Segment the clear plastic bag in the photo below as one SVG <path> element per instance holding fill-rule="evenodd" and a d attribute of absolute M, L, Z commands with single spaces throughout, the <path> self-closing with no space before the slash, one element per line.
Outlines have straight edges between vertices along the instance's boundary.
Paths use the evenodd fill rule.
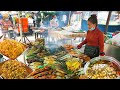
<path fill-rule="evenodd" d="M 112 38 L 112 44 L 118 46 L 120 46 L 120 33 L 116 35 Z"/>

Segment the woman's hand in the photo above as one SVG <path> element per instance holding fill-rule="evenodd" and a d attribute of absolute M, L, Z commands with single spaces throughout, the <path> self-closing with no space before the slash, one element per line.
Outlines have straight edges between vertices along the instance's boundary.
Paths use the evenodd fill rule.
<path fill-rule="evenodd" d="M 106 53 L 102 52 L 101 51 L 100 56 L 105 56 L 105 54 Z"/>
<path fill-rule="evenodd" d="M 83 46 L 80 44 L 76 47 L 79 49 Z"/>

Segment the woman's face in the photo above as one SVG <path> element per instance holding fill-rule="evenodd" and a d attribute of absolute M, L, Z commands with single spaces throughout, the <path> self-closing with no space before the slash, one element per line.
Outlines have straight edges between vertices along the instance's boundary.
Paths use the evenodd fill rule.
<path fill-rule="evenodd" d="M 96 26 L 96 24 L 94 24 L 89 21 L 88 22 L 88 29 L 95 28 Z"/>
<path fill-rule="evenodd" d="M 7 17 L 5 20 L 6 22 L 10 20 L 8 19 Z"/>
<path fill-rule="evenodd" d="M 57 18 L 56 15 L 52 18 L 55 19 Z"/>

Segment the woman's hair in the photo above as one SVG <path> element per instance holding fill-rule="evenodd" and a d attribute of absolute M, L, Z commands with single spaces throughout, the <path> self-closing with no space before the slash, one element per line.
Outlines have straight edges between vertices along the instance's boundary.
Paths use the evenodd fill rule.
<path fill-rule="evenodd" d="M 88 22 L 89 20 L 92 24 L 96 24 L 96 27 L 98 23 L 97 18 L 97 17 L 94 13 L 93 15 L 90 15 L 92 16 L 88 18 Z"/>
<path fill-rule="evenodd" d="M 32 14 L 35 14 L 33 11 Z"/>
<path fill-rule="evenodd" d="M 57 15 L 52 15 L 52 19 L 53 18 Z"/>

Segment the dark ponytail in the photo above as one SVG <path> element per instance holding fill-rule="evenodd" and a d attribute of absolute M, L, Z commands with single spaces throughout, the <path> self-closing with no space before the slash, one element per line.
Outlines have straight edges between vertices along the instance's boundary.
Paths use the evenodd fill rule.
<path fill-rule="evenodd" d="M 88 22 L 89 20 L 92 24 L 96 24 L 97 27 L 98 24 L 97 17 L 94 13 L 93 15 L 90 15 L 92 16 L 88 18 Z"/>

